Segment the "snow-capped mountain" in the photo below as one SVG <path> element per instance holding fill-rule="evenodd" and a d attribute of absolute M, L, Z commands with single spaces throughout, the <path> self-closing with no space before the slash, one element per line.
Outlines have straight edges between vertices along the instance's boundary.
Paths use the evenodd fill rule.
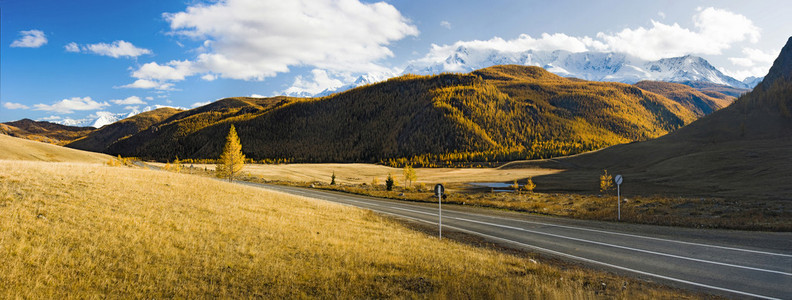
<path fill-rule="evenodd" d="M 326 89 L 318 94 L 311 96 L 317 97 L 321 97 L 348 90 L 357 87 L 365 85 L 370 84 L 376 83 L 398 75 L 398 74 L 387 73 L 383 73 L 377 74 L 370 73 L 359 76 L 354 82 L 349 84 L 335 88 L 330 89 Z"/>
<path fill-rule="evenodd" d="M 748 88 L 752 89 L 761 82 L 764 78 L 765 77 L 757 77 L 752 76 L 745 78 L 742 82 L 748 86 Z"/>
<path fill-rule="evenodd" d="M 101 128 L 103 126 L 114 123 L 122 119 L 130 117 L 140 113 L 137 109 L 127 113 L 115 113 L 104 111 L 99 111 L 86 117 L 82 119 L 76 119 L 66 118 L 58 120 L 54 120 L 53 122 L 58 124 L 70 126 L 87 127 Z"/>
<path fill-rule="evenodd" d="M 724 74 L 703 58 L 689 55 L 680 57 L 662 59 L 655 61 L 648 61 L 620 53 L 584 52 L 574 53 L 562 50 L 550 51 L 538 51 L 530 50 L 522 52 L 508 52 L 490 49 L 474 49 L 461 46 L 444 60 L 439 62 L 434 62 L 423 60 L 414 61 L 405 69 L 404 73 L 425 74 L 438 74 L 444 72 L 467 72 L 495 65 L 512 64 L 540 66 L 555 74 L 566 77 L 573 77 L 595 81 L 614 81 L 628 83 L 635 83 L 642 80 L 669 81 L 669 82 L 702 81 L 727 85 L 738 88 L 753 88 L 760 79 L 754 79 L 743 82 Z"/>

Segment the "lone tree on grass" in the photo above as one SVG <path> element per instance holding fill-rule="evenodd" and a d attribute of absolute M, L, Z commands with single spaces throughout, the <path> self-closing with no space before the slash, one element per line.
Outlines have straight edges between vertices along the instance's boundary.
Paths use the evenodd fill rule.
<path fill-rule="evenodd" d="M 385 182 L 386 184 L 386 189 L 387 191 L 391 191 L 392 190 L 395 183 L 395 182 L 391 174 L 389 173 L 387 178 Z"/>
<path fill-rule="evenodd" d="M 600 192 L 607 194 L 613 189 L 613 179 L 611 175 L 610 174 L 609 175 L 607 170 L 603 170 L 604 173 L 600 176 Z"/>
<path fill-rule="evenodd" d="M 404 167 L 403 172 L 405 180 L 405 183 L 408 183 L 410 187 L 411 186 L 413 181 L 417 179 L 417 176 L 415 171 L 412 166 L 413 165 L 408 165 Z"/>
<path fill-rule="evenodd" d="M 245 157 L 241 150 L 241 144 L 234 126 L 231 125 L 222 153 L 216 167 L 217 176 L 221 178 L 228 178 L 229 182 L 231 182 L 236 174 L 243 169 Z"/>

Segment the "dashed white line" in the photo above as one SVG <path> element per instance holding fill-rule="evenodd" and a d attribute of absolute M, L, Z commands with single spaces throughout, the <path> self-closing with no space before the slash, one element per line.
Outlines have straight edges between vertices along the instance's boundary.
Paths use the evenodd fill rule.
<path fill-rule="evenodd" d="M 516 241 L 450 225 L 443 225 L 445 227 L 515 244 L 549 253 L 631 272 L 677 282 L 753 297 L 768 299 L 778 299 L 772 297 L 710 285 L 638 270 L 573 255 Z M 636 251 L 645 253 L 725 266 L 792 276 L 792 273 L 717 262 L 693 258 L 617 245 L 547 233 L 511 226 L 448 216 L 448 218 L 460 221 L 510 229 L 584 242 Z M 761 251 L 688 242 L 658 238 L 600 230 L 520 220 L 511 220 L 518 222 L 586 231 L 648 239 L 699 246 L 779 256 L 792 257 L 792 255 Z M 400 214 L 383 211 L 379 211 L 380 213 L 421 222 L 435 224 L 433 222 Z M 392 209 L 401 210 L 426 215 L 437 216 L 437 214 L 393 206 L 383 206 Z M 344 199 L 343 202 L 351 202 L 363 206 L 384 207 L 379 204 L 348 199 Z M 317 194 L 301 193 L 306 196 L 319 197 Z M 470 215 L 474 214 L 455 211 L 455 213 Z M 491 216 L 484 216 L 491 218 L 500 218 Z"/>

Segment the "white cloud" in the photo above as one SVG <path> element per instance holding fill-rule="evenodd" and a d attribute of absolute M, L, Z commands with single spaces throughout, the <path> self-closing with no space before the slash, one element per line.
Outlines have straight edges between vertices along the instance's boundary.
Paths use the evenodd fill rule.
<path fill-rule="evenodd" d="M 131 106 L 125 106 L 124 109 L 126 110 L 135 111 L 133 112 L 138 112 L 139 106 L 135 106 L 129 105 Z"/>
<path fill-rule="evenodd" d="M 37 48 L 45 45 L 48 41 L 43 31 L 37 30 L 29 30 L 27 31 L 21 31 L 19 32 L 21 36 L 20 38 L 12 42 L 11 47 L 32 48 Z"/>
<path fill-rule="evenodd" d="M 143 79 L 138 79 L 132 83 L 125 85 L 119 87 L 122 88 L 134 88 L 147 89 L 168 90 L 172 90 L 174 84 L 170 83 L 164 83 L 159 81 L 155 81 Z"/>
<path fill-rule="evenodd" d="M 257 98 L 266 98 L 266 96 L 258 94 L 254 94 L 256 93 L 252 94 L 248 97 Z"/>
<path fill-rule="evenodd" d="M 50 111 L 65 114 L 71 113 L 76 110 L 96 110 L 110 105 L 106 102 L 102 102 L 100 103 L 93 100 L 89 97 L 74 97 L 69 99 L 64 99 L 51 105 L 41 104 L 34 104 L 35 110 Z"/>
<path fill-rule="evenodd" d="M 196 102 L 191 105 L 191 108 L 194 108 L 206 105 L 210 103 L 211 103 L 211 101 L 207 101 L 205 102 Z"/>
<path fill-rule="evenodd" d="M 109 44 L 105 43 L 100 43 L 83 45 L 79 45 L 73 42 L 69 43 L 65 47 L 66 52 L 76 52 L 91 53 L 116 58 L 122 57 L 133 58 L 146 54 L 152 54 L 151 50 L 143 48 L 138 48 L 128 41 L 118 40 Z"/>
<path fill-rule="evenodd" d="M 384 2 L 362 3 L 357 0 L 330 1 L 298 0 L 290 1 L 268 0 L 229 0 L 191 6 L 182 12 L 164 14 L 164 18 L 170 23 L 171 34 L 204 42 L 194 60 L 185 61 L 172 61 L 164 65 L 150 62 L 132 74 L 140 81 L 126 86 L 155 88 L 169 82 L 182 80 L 187 76 L 210 73 L 202 79 L 226 78 L 246 80 L 262 80 L 282 72 L 288 72 L 290 66 L 311 66 L 321 69 L 348 72 L 366 72 L 374 70 L 387 70 L 376 61 L 394 55 L 387 45 L 404 37 L 418 35 L 418 29 L 394 7 Z"/>
<path fill-rule="evenodd" d="M 524 34 L 514 39 L 507 40 L 497 37 L 487 40 L 458 41 L 450 45 L 432 45 L 428 53 L 422 58 L 410 62 L 417 65 L 441 63 L 461 47 L 505 53 L 517 53 L 532 50 L 548 51 L 557 50 L 564 50 L 572 52 L 595 51 L 604 52 L 622 52 L 646 60 L 656 60 L 661 58 L 676 57 L 689 54 L 700 55 L 717 55 L 739 43 L 747 42 L 757 43 L 760 36 L 760 29 L 754 25 L 752 21 L 742 15 L 711 7 L 698 10 L 692 18 L 694 28 L 685 28 L 676 23 L 669 25 L 652 19 L 650 27 L 626 28 L 616 33 L 599 32 L 594 38 L 586 36 L 581 37 L 571 36 L 561 33 L 550 34 L 546 33 L 537 38 Z M 660 13 L 661 18 L 665 14 Z"/>
<path fill-rule="evenodd" d="M 773 62 L 778 55 L 777 53 L 768 53 L 758 49 L 746 47 L 742 49 L 742 53 L 746 56 L 742 57 L 732 57 L 728 59 L 735 65 L 743 67 L 751 67 L 755 66 L 759 64 L 769 67 Z"/>
<path fill-rule="evenodd" d="M 305 96 L 317 94 L 327 89 L 337 88 L 345 84 L 343 81 L 335 76 L 331 77 L 326 70 L 315 69 L 311 71 L 311 78 L 307 79 L 300 75 L 296 76 L 292 86 L 282 92 L 285 95 L 300 95 Z"/>
<path fill-rule="evenodd" d="M 154 100 L 154 98 L 150 96 L 148 96 L 144 98 L 148 101 L 150 101 Z"/>
<path fill-rule="evenodd" d="M 440 26 L 450 30 L 452 27 L 450 22 L 444 20 L 440 22 Z"/>
<path fill-rule="evenodd" d="M 141 111 L 143 112 L 150 111 L 155 109 L 164 108 L 173 108 L 182 110 L 186 110 L 186 108 L 177 106 L 166 105 L 156 104 L 152 106 L 147 106 Z"/>
<path fill-rule="evenodd" d="M 195 71 L 192 65 L 189 61 L 178 61 L 174 60 L 165 65 L 161 65 L 155 62 L 147 63 L 132 73 L 132 77 L 140 79 L 157 80 L 166 80 L 179 81 L 184 80 L 186 76 L 192 75 Z"/>
<path fill-rule="evenodd" d="M 39 119 L 39 120 L 46 121 L 55 121 L 63 119 L 59 116 L 55 115 L 50 115 L 50 116 Z"/>
<path fill-rule="evenodd" d="M 146 104 L 142 99 L 136 96 L 131 96 L 124 99 L 110 100 L 109 101 L 115 104 L 120 105 L 129 105 L 142 104 Z"/>
<path fill-rule="evenodd" d="M 74 42 L 72 42 L 68 44 L 64 46 L 64 47 L 67 52 L 78 53 L 81 51 L 79 45 Z"/>
<path fill-rule="evenodd" d="M 694 29 L 684 28 L 676 23 L 669 25 L 652 20 L 652 27 L 647 29 L 642 27 L 635 29 L 627 28 L 616 34 L 598 33 L 596 37 L 606 44 L 609 51 L 626 53 L 643 59 L 652 60 L 689 54 L 701 54 L 718 55 L 736 43 L 746 41 L 757 43 L 761 31 L 746 16 L 711 7 L 699 10 L 697 14 L 693 16 Z"/>
<path fill-rule="evenodd" d="M 23 104 L 10 102 L 6 102 L 2 105 L 7 109 L 28 109 L 29 107 Z"/>
<path fill-rule="evenodd" d="M 657 14 L 663 19 L 667 18 L 666 17 L 666 14 L 664 12 L 660 11 Z"/>

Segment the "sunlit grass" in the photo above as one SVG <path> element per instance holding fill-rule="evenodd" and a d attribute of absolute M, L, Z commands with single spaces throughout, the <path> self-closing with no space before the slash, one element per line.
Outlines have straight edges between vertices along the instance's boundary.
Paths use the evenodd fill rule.
<path fill-rule="evenodd" d="M 544 263 L 429 237 L 367 211 L 330 203 L 247 187 L 196 176 L 139 169 L 84 164 L 0 161 L 0 290 L 0 298 L 191 298 L 202 297 L 245 298 L 253 297 L 274 298 L 332 297 L 355 298 L 406 297 L 476 298 L 589 298 L 605 295 L 622 298 L 649 297 L 679 297 L 678 292 L 628 280 L 627 288 L 622 288 L 623 279 L 603 273 L 574 269 L 562 270 Z"/>

